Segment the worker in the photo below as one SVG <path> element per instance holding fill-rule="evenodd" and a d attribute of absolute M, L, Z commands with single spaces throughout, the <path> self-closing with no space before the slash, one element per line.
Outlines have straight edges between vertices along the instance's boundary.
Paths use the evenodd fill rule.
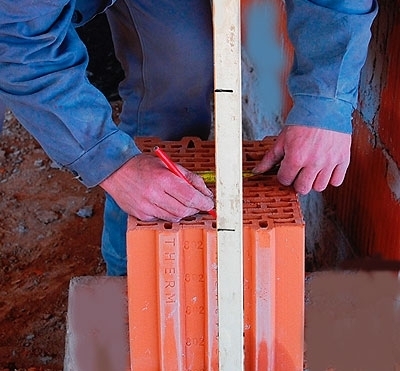
<path fill-rule="evenodd" d="M 159 219 L 176 222 L 183 218 L 214 207 L 213 196 L 200 177 L 181 167 L 183 172 L 192 181 L 193 187 L 169 172 L 157 157 L 141 153 L 133 140 L 134 136 L 155 136 L 165 140 L 180 140 L 184 135 L 208 139 L 211 119 L 210 102 L 213 86 L 212 22 L 210 2 L 206 0 L 79 0 L 75 1 L 23 0 L 2 0 L 0 22 L 0 99 L 39 142 L 50 157 L 62 167 L 68 169 L 88 187 L 99 186 L 106 191 L 102 251 L 109 275 L 126 275 L 125 231 L 128 213 L 144 221 Z M 274 147 L 255 168 L 254 172 L 263 172 L 280 161 L 279 181 L 286 185 L 292 184 L 299 193 L 306 194 L 312 189 L 321 191 L 329 185 L 338 186 L 343 180 L 350 159 L 351 115 L 356 103 L 359 74 L 365 60 L 370 36 L 370 27 L 377 10 L 376 0 L 286 0 L 289 33 L 295 49 L 295 59 L 289 83 L 294 105 Z M 88 59 L 87 50 L 77 35 L 76 29 L 101 11 L 106 11 L 117 56 L 126 74 L 119 88 L 123 106 L 118 127 L 113 123 L 109 101 L 87 80 L 86 70 Z"/>

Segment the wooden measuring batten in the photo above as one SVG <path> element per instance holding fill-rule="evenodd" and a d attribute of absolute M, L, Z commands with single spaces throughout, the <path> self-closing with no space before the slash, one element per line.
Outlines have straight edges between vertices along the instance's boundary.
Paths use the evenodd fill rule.
<path fill-rule="evenodd" d="M 244 370 L 243 281 L 243 236 L 242 187 L 242 153 L 241 64 L 240 16 L 240 1 L 222 0 L 213 2 L 214 51 L 215 115 L 216 170 L 217 228 L 218 274 L 219 340 L 219 366 L 222 371 Z"/>

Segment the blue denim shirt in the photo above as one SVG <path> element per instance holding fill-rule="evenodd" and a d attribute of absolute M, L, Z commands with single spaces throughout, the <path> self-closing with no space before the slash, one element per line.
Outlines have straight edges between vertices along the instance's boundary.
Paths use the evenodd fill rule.
<path fill-rule="evenodd" d="M 50 157 L 79 176 L 85 185 L 94 187 L 140 151 L 130 137 L 116 127 L 112 120 L 110 105 L 102 94 L 90 84 L 86 77 L 88 57 L 86 49 L 75 32 L 74 26 L 81 25 L 112 4 L 114 0 L 44 0 L 33 2 L 29 0 L 0 0 L 0 98 L 15 114 L 19 120 L 40 143 Z M 370 27 L 377 10 L 377 4 L 364 6 L 372 0 L 312 0 L 286 0 L 288 16 L 288 29 L 296 51 L 295 60 L 289 83 L 294 105 L 287 119 L 287 125 L 300 124 L 351 133 L 351 113 L 356 104 L 359 73 L 366 57 L 367 47 L 370 37 Z M 360 8 L 351 7 L 346 4 L 359 4 Z"/>
<path fill-rule="evenodd" d="M 348 133 L 352 133 L 351 116 L 357 105 L 359 76 L 361 69 L 365 62 L 370 36 L 370 28 L 378 9 L 377 0 L 311 0 L 286 0 L 289 35 L 295 49 L 295 56 L 292 70 L 289 79 L 289 88 L 294 104 L 286 120 L 286 125 L 304 125 Z"/>

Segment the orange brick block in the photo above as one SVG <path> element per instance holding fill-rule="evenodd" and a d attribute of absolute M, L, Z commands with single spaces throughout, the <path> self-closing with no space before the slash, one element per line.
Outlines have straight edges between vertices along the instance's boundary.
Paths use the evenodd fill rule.
<path fill-rule="evenodd" d="M 137 371 L 165 370 L 170 371 L 205 371 L 218 370 L 218 321 L 216 223 L 209 214 L 200 214 L 177 223 L 159 222 L 142 222 L 132 217 L 128 220 L 127 244 L 128 266 L 128 298 L 131 369 Z M 292 189 L 280 186 L 274 176 L 259 176 L 244 181 L 244 201 L 243 205 L 244 231 L 244 303 L 245 369 L 250 371 L 265 370 L 283 371 L 303 370 L 304 286 L 304 226 L 297 198 Z M 154 137 L 137 140 L 143 151 L 149 151 L 156 145 L 162 147 L 174 160 L 193 171 L 214 169 L 214 143 L 201 141 L 195 138 L 186 138 L 182 141 L 160 143 Z M 250 170 L 272 143 L 273 138 L 260 142 L 244 142 L 244 168 Z"/>

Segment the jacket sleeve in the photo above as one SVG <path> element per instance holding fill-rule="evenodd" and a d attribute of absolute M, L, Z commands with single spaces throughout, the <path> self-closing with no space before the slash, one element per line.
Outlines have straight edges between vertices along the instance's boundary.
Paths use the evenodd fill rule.
<path fill-rule="evenodd" d="M 289 36 L 295 50 L 294 61 L 288 84 L 289 90 L 293 100 L 293 106 L 286 120 L 286 125 L 302 125 L 327 129 L 347 133 L 352 133 L 351 116 L 357 105 L 359 77 L 361 69 L 365 62 L 371 35 L 370 29 L 378 8 L 376 0 L 286 0 Z"/>
<path fill-rule="evenodd" d="M 0 19 L 0 98 L 14 113 L 18 119 L 39 142 L 48 155 L 59 164 L 79 176 L 85 185 L 94 186 L 98 184 L 132 157 L 140 153 L 132 138 L 118 129 L 112 120 L 111 108 L 105 97 L 89 83 L 86 77 L 86 70 L 88 58 L 86 48 L 80 40 L 71 24 L 71 19 L 74 9 L 69 0 L 45 0 L 34 2 L 27 0 L 0 0 L 0 7 L 3 13 Z"/>

